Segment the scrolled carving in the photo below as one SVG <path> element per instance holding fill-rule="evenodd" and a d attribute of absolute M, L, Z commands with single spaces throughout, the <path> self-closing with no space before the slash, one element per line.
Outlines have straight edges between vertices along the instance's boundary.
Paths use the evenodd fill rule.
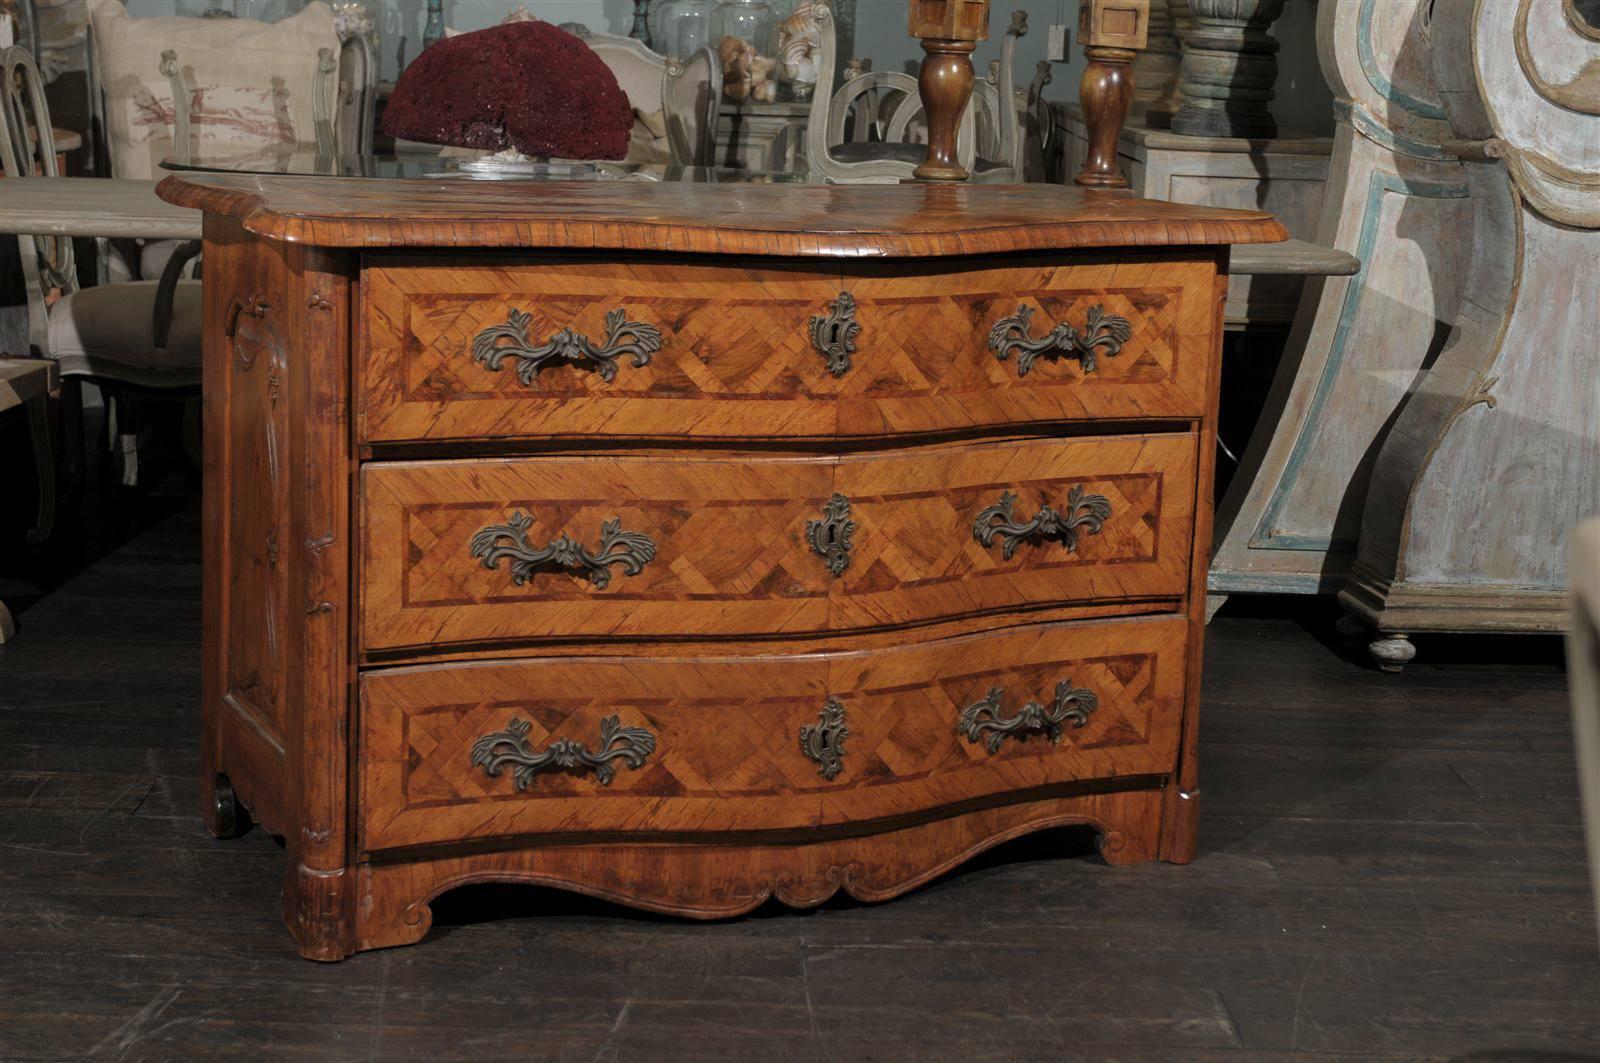
<path fill-rule="evenodd" d="M 836 577 L 840 576 L 849 565 L 852 546 L 851 537 L 857 526 L 850 518 L 850 503 L 843 494 L 834 493 L 825 507 L 823 519 L 807 521 L 806 536 L 812 551 L 826 561 L 829 571 Z"/>
<path fill-rule="evenodd" d="M 997 535 L 1002 537 L 1002 558 L 1010 561 L 1019 545 L 1031 539 L 1057 539 L 1069 551 L 1075 551 L 1080 534 L 1098 534 L 1113 512 L 1110 501 L 1102 495 L 1088 493 L 1081 484 L 1069 489 L 1065 515 L 1046 504 L 1030 521 L 1018 521 L 1015 512 L 1017 497 L 1006 491 L 997 503 L 980 511 L 975 518 L 973 532 L 975 539 L 986 547 L 990 547 Z"/>
<path fill-rule="evenodd" d="M 808 320 L 812 346 L 825 360 L 829 372 L 835 377 L 842 377 L 852 366 L 851 357 L 857 350 L 855 341 L 861 331 L 861 325 L 855 318 L 856 304 L 853 296 L 848 291 L 841 291 L 838 297 L 830 304 L 826 315 L 814 315 Z"/>
<path fill-rule="evenodd" d="M 631 355 L 633 367 L 644 367 L 662 346 L 661 332 L 656 326 L 642 322 L 628 321 L 625 309 L 619 308 L 606 313 L 606 338 L 597 346 L 585 335 L 567 327 L 552 335 L 540 346 L 531 346 L 527 330 L 532 314 L 512 308 L 506 323 L 482 330 L 473 340 L 472 359 L 492 371 L 499 371 L 507 357 L 515 359 L 517 377 L 524 385 L 534 386 L 537 373 L 548 364 L 565 364 L 594 369 L 608 384 L 616 378 L 618 358 Z"/>
<path fill-rule="evenodd" d="M 1101 305 L 1088 309 L 1082 333 L 1064 321 L 1057 324 L 1044 337 L 1034 338 L 1029 335 L 1034 309 L 1026 304 L 1020 304 L 1015 315 L 999 320 L 989 332 L 988 345 L 999 361 L 1006 361 L 1012 352 L 1017 352 L 1018 377 L 1027 376 L 1038 356 L 1046 354 L 1079 357 L 1084 373 L 1097 371 L 1097 351 L 1103 349 L 1107 356 L 1115 356 L 1131 336 L 1132 326 L 1126 319 L 1106 312 Z"/>
<path fill-rule="evenodd" d="M 243 298 L 237 295 L 231 296 L 224 313 L 223 333 L 227 339 L 234 339 L 238 332 L 241 316 L 247 316 L 259 320 L 264 319 L 271 305 L 264 294 L 260 292 L 254 292 Z M 248 369 L 253 362 L 253 357 L 239 364 L 240 369 Z"/>
<path fill-rule="evenodd" d="M 513 513 L 505 524 L 490 525 L 478 531 L 470 541 L 471 556 L 481 560 L 485 568 L 496 569 L 501 559 L 512 558 L 510 570 L 513 585 L 522 586 L 543 566 L 583 570 L 585 577 L 598 588 L 604 589 L 611 580 L 610 566 L 620 565 L 624 575 L 636 575 L 656 556 L 657 546 L 646 534 L 623 531 L 619 517 L 602 522 L 600 543 L 592 552 L 565 533 L 543 547 L 535 547 L 525 538 L 534 518 L 519 511 Z"/>
<path fill-rule="evenodd" d="M 638 770 L 656 747 L 656 739 L 647 729 L 621 726 L 617 715 L 601 719 L 598 747 L 592 752 L 584 743 L 560 738 L 542 751 L 534 751 L 526 740 L 532 724 L 519 718 L 513 718 L 505 730 L 485 734 L 473 744 L 471 756 L 473 765 L 482 767 L 488 777 L 497 777 L 505 766 L 514 765 L 513 781 L 517 791 L 525 792 L 539 772 L 560 768 L 592 771 L 601 785 L 609 785 L 617 773 L 613 761 L 620 760 L 632 769 Z"/>
<path fill-rule="evenodd" d="M 1021 739 L 1032 733 L 1046 733 L 1053 743 L 1059 743 L 1065 723 L 1079 729 L 1086 725 L 1089 717 L 1098 707 L 1098 695 L 1085 688 L 1076 688 L 1069 679 L 1057 683 L 1054 702 L 1047 707 L 1037 702 L 1028 702 L 1013 716 L 1004 716 L 1002 707 L 1003 687 L 993 686 L 984 698 L 967 707 L 963 712 L 957 727 L 958 733 L 974 744 L 982 742 L 990 754 L 998 752 L 1007 736 Z"/>
<path fill-rule="evenodd" d="M 843 705 L 835 698 L 829 697 L 819 716 L 819 722 L 814 725 L 803 725 L 798 734 L 802 754 L 819 765 L 819 774 L 826 780 L 833 780 L 842 769 L 842 758 L 847 754 L 843 744 L 850 732 L 845 722 Z"/>

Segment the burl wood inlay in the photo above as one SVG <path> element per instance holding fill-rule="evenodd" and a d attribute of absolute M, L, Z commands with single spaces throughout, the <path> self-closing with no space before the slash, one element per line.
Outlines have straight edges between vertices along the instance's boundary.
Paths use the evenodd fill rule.
<path fill-rule="evenodd" d="M 867 901 L 894 897 L 1016 834 L 1069 822 L 1094 825 L 1109 863 L 1193 859 L 1199 798 L 1196 736 L 1226 244 L 1283 237 L 1270 217 L 1039 186 L 810 186 L 342 181 L 186 175 L 162 183 L 165 198 L 205 210 L 205 566 L 200 795 L 207 827 L 225 838 L 255 822 L 284 839 L 286 922 L 304 956 L 325 960 L 422 938 L 439 893 L 479 880 L 541 883 L 696 919 L 737 915 L 771 898 L 810 907 L 841 890 Z"/>
<path fill-rule="evenodd" d="M 1204 410 L 1212 264 L 1188 259 L 1069 267 L 1056 260 L 999 268 L 964 259 L 948 268 L 859 266 L 821 271 L 810 265 L 683 266 L 646 258 L 623 265 L 552 263 L 465 268 L 384 257 L 367 273 L 366 437 L 372 441 L 540 436 L 875 436 L 1083 418 L 1193 418 Z M 621 358 L 611 381 L 584 365 L 547 365 L 525 384 L 510 365 L 493 372 L 472 359 L 474 338 L 522 311 L 532 318 L 525 329 L 536 345 L 568 327 L 592 339 L 605 336 L 605 315 L 617 309 L 660 330 L 662 346 L 643 367 Z M 1015 358 L 999 360 L 987 342 L 991 328 L 1025 305 L 1040 335 L 1061 321 L 1081 329 L 1093 309 L 1128 321 L 1132 333 L 1115 355 L 1099 358 L 1092 373 L 1075 357 L 1042 355 L 1027 376 L 1019 375 Z M 859 330 L 849 369 L 837 377 L 812 344 L 808 321 L 825 313 L 842 292 L 850 293 Z"/>

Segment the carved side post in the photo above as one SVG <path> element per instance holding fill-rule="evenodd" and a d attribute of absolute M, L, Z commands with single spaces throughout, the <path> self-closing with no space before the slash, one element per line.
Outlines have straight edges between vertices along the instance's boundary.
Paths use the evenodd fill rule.
<path fill-rule="evenodd" d="M 957 159 L 957 129 L 971 98 L 974 78 L 971 56 L 977 42 L 988 38 L 989 0 L 909 0 L 909 33 L 920 39 L 926 55 L 920 67 L 918 83 L 928 129 L 927 159 L 913 172 L 916 179 L 930 181 L 962 181 L 971 176 Z"/>
<path fill-rule="evenodd" d="M 1083 0 L 1080 9 L 1079 34 L 1088 63 L 1080 83 L 1080 102 L 1087 130 L 1087 151 L 1083 169 L 1075 178 L 1075 184 L 1088 187 L 1125 188 L 1129 182 L 1117 165 L 1117 145 L 1134 99 L 1133 59 L 1146 44 L 1149 20 L 1149 0 Z"/>

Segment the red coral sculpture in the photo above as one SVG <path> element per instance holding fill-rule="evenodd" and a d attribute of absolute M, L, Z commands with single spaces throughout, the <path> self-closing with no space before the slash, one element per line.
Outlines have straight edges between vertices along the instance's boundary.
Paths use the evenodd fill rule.
<path fill-rule="evenodd" d="M 384 114 L 383 128 L 390 136 L 423 142 L 495 151 L 513 148 L 527 155 L 579 159 L 622 159 L 627 153 L 633 117 L 629 100 L 604 62 L 581 39 L 546 22 L 516 22 L 442 39 L 421 53 L 401 74 Z"/>

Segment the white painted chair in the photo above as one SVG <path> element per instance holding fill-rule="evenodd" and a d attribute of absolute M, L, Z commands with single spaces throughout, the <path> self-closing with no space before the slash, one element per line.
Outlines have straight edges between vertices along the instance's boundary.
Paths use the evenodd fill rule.
<path fill-rule="evenodd" d="M 653 51 L 638 39 L 605 33 L 590 33 L 584 40 L 612 71 L 636 112 L 647 114 L 662 110 L 664 78 L 668 63 L 667 58 Z"/>
<path fill-rule="evenodd" d="M 1028 104 L 1026 94 L 1017 89 L 1015 83 L 1015 55 L 1019 39 L 1029 31 L 1026 11 L 1013 11 L 1012 20 L 1002 39 L 1000 58 L 992 63 L 987 76 L 974 84 L 974 95 L 978 103 L 977 115 L 980 129 L 979 157 L 996 165 L 992 169 L 1009 169 L 1014 180 L 1021 182 L 1026 160 L 1026 142 L 1023 123 Z"/>
<path fill-rule="evenodd" d="M 921 118 L 921 110 L 916 78 L 901 72 L 863 69 L 860 73 L 847 79 L 830 101 L 827 116 L 827 143 L 831 154 L 839 154 L 840 146 L 849 143 L 888 143 L 891 121 L 902 106 L 907 106 L 900 125 L 908 127 L 913 117 Z"/>
<path fill-rule="evenodd" d="M 75 475 L 83 469 L 82 381 L 103 385 L 112 394 L 149 389 L 196 389 L 200 381 L 201 345 L 201 298 L 199 281 L 177 279 L 176 269 L 168 269 L 163 281 L 139 281 L 79 289 L 71 239 L 24 234 L 17 237 L 27 295 L 29 345 L 33 354 L 55 361 L 60 377 L 69 471 Z M 0 78 L 4 135 L 0 137 L 0 163 L 8 173 L 35 173 L 49 178 L 58 176 L 48 105 L 38 70 L 26 48 L 13 47 L 0 54 Z M 132 484 L 137 478 L 137 433 L 124 408 L 112 438 L 123 454 L 123 481 Z"/>
<path fill-rule="evenodd" d="M 317 75 L 312 84 L 313 106 L 313 129 L 317 154 L 331 158 L 338 152 L 338 141 L 335 130 L 337 114 L 335 99 L 340 93 L 336 76 L 340 69 L 340 62 L 332 48 L 321 48 L 318 53 Z M 186 163 L 191 160 L 196 138 L 196 132 L 191 109 L 194 91 L 185 77 L 183 64 L 175 48 L 162 51 L 159 70 L 168 80 L 173 101 L 173 157 Z M 359 135 L 359 116 L 355 132 Z M 366 58 L 371 61 L 370 47 Z"/>
<path fill-rule="evenodd" d="M 913 178 L 914 171 L 926 155 L 923 109 L 915 77 L 897 71 L 869 71 L 849 80 L 828 99 L 819 92 L 813 102 L 806 135 L 810 172 L 835 182 L 896 182 Z M 1021 131 L 1016 106 L 1000 107 L 1000 84 L 1008 86 L 1005 96 L 1013 98 L 1012 83 L 1016 39 L 1026 33 L 1026 13 L 1017 12 L 1002 44 L 1002 57 L 994 81 L 979 81 L 957 132 L 957 158 L 964 167 L 990 181 L 1021 180 Z M 831 10 L 820 3 L 813 10 L 821 32 L 818 85 L 831 84 L 838 61 L 837 36 Z M 994 131 L 993 158 L 980 157 L 978 132 L 980 112 Z M 881 124 L 881 140 L 862 140 L 860 131 Z M 846 126 L 852 115 L 856 120 L 847 140 Z"/>
<path fill-rule="evenodd" d="M 341 158 L 349 159 L 372 154 L 376 119 L 376 105 L 379 76 L 379 61 L 371 39 L 360 33 L 341 34 L 341 46 L 338 59 L 338 94 L 333 120 L 337 151 Z"/>
<path fill-rule="evenodd" d="M 715 164 L 717 131 L 722 91 L 721 65 L 715 52 L 707 46 L 686 59 L 668 58 L 664 72 L 661 92 L 663 117 L 673 164 L 685 166 L 711 166 Z"/>
<path fill-rule="evenodd" d="M 668 69 L 668 59 L 650 49 L 638 39 L 603 33 L 590 33 L 583 39 L 611 70 L 628 98 L 635 115 L 634 136 L 629 148 L 628 160 L 635 162 L 670 162 L 674 160 L 670 145 L 664 100 Z"/>

